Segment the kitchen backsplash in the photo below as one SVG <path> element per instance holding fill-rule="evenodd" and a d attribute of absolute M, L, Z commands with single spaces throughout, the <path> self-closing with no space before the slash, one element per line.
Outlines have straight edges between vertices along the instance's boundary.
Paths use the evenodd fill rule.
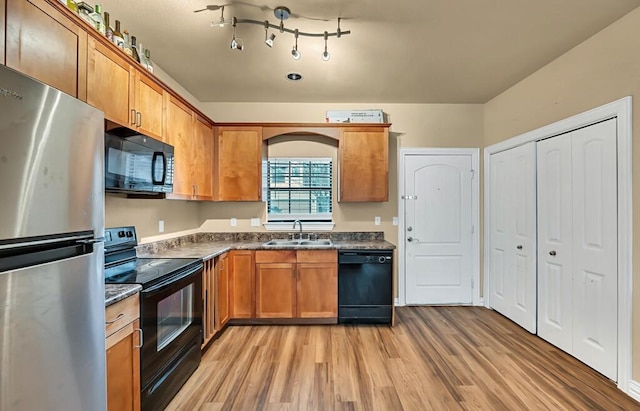
<path fill-rule="evenodd" d="M 265 242 L 274 239 L 287 239 L 290 233 L 282 232 L 273 233 L 267 232 L 206 232 L 204 233 L 197 233 L 155 242 L 142 244 L 137 246 L 137 252 L 140 254 L 150 254 L 192 243 L 217 242 L 231 242 L 246 241 Z M 369 241 L 384 240 L 384 232 L 338 232 L 336 233 L 318 233 L 318 239 L 330 239 L 333 241 Z M 310 233 L 303 233 L 307 235 Z"/>

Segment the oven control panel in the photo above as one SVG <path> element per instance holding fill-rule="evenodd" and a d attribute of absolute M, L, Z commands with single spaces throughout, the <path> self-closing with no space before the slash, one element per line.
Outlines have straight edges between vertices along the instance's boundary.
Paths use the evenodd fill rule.
<path fill-rule="evenodd" d="M 137 238 L 136 234 L 135 227 L 131 226 L 125 227 L 105 228 L 105 249 L 118 248 L 126 246 L 137 246 Z"/>

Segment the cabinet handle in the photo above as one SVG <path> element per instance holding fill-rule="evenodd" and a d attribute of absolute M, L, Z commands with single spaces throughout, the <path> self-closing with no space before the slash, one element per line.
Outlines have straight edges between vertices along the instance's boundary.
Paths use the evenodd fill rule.
<path fill-rule="evenodd" d="M 136 125 L 136 111 L 135 109 L 131 109 L 131 125 Z"/>
<path fill-rule="evenodd" d="M 549 252 L 549 255 L 554 256 L 556 256 L 556 251 L 553 251 L 553 250 Z"/>
<path fill-rule="evenodd" d="M 141 112 L 137 112 L 136 116 L 137 120 L 137 124 L 136 125 L 137 127 L 141 127 L 142 123 L 142 114 Z"/>
<path fill-rule="evenodd" d="M 516 248 L 519 250 L 522 250 L 523 248 L 523 246 L 522 245 L 518 245 Z"/>
<path fill-rule="evenodd" d="M 141 348 L 143 345 L 143 333 L 142 329 L 138 328 L 134 331 L 137 331 L 139 334 L 139 341 L 140 339 L 139 345 L 135 345 L 134 348 Z"/>
<path fill-rule="evenodd" d="M 120 313 L 115 319 L 108 321 L 106 321 L 106 324 L 112 324 L 120 320 L 125 317 L 125 313 Z"/>

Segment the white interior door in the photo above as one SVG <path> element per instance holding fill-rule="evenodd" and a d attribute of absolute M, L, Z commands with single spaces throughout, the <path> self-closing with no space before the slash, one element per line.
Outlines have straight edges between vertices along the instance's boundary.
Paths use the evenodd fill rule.
<path fill-rule="evenodd" d="M 490 245 L 491 249 L 489 265 L 490 297 L 490 306 L 532 333 L 536 332 L 537 317 L 536 306 L 537 277 L 536 268 L 536 214 L 535 199 L 536 195 L 535 144 L 529 143 L 524 145 L 492 155 L 490 161 L 490 227 Z"/>
<path fill-rule="evenodd" d="M 616 124 L 614 119 L 597 124 L 539 142 L 538 147 L 538 236 L 539 260 L 538 295 L 539 305 L 538 332 L 540 336 L 579 359 L 609 378 L 617 379 L 617 333 L 618 315 L 617 274 L 617 169 Z"/>
<path fill-rule="evenodd" d="M 573 172 L 573 253 L 574 257 L 573 270 L 573 355 L 614 381 L 617 375 L 617 225 L 616 128 L 614 119 L 572 132 Z"/>
<path fill-rule="evenodd" d="M 490 232 L 490 259 L 489 263 L 490 299 L 490 307 L 509 318 L 511 309 L 512 294 L 509 283 L 510 259 L 509 254 L 512 246 L 511 231 L 512 209 L 509 205 L 510 193 L 510 180 L 509 176 L 511 149 L 491 155 L 490 162 L 490 227 L 486 227 Z"/>
<path fill-rule="evenodd" d="M 572 268 L 572 193 L 571 134 L 569 133 L 538 142 L 537 147 L 538 250 L 538 335 L 567 352 L 572 353 L 572 291 L 573 287 Z"/>
<path fill-rule="evenodd" d="M 407 304 L 470 304 L 472 300 L 472 237 L 473 233 L 472 212 L 472 155 L 413 155 L 407 157 L 405 163 L 405 223 L 406 299 Z"/>

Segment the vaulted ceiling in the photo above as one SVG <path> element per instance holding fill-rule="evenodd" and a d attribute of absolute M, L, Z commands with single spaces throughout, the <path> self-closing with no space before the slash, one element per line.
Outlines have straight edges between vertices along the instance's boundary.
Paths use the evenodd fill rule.
<path fill-rule="evenodd" d="M 152 58 L 162 69 L 203 102 L 355 102 L 418 103 L 484 103 L 640 5 L 640 0 L 398 0 L 391 1 L 359 0 L 247 0 L 241 1 L 217 0 L 102 0 L 103 9 L 109 12 L 112 20 L 117 19 L 152 52 Z M 208 5 L 225 5 L 225 18 L 251 19 L 279 24 L 272 10 L 279 6 L 287 6 L 293 14 L 285 23 L 285 27 L 307 32 L 336 32 L 338 16 L 342 18 L 341 29 L 352 33 L 341 38 L 330 37 L 328 41 L 329 61 L 321 61 L 324 44 L 323 38 L 299 37 L 298 45 L 302 59 L 292 60 L 293 35 L 270 29 L 276 36 L 272 49 L 264 45 L 265 27 L 239 23 L 236 35 L 244 41 L 244 51 L 231 50 L 232 26 L 212 27 L 211 23 L 220 19 L 220 11 L 193 12 Z M 291 72 L 303 74 L 303 80 L 293 83 L 284 77 Z"/>

